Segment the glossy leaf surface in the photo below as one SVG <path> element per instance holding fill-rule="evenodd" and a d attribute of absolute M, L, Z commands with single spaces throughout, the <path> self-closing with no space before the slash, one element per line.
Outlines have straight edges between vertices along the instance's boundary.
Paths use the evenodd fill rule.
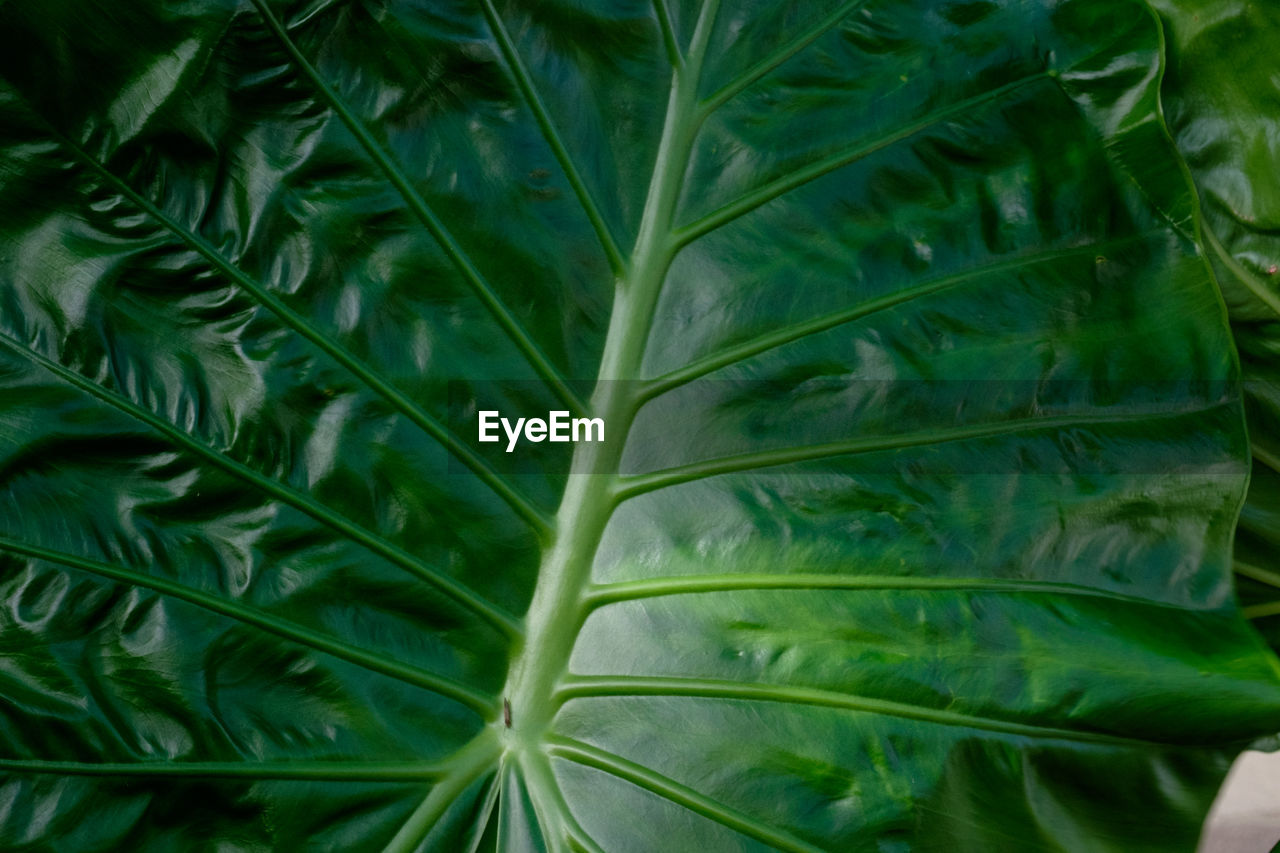
<path fill-rule="evenodd" d="M 4 183 L 0 184 L 0 504 L 3 508 L 0 841 L 6 849 L 771 850 L 1189 850 L 1231 756 L 1280 714 L 1280 673 L 1231 598 L 1229 549 L 1249 456 L 1224 310 L 1195 242 L 1195 198 L 1159 116 L 1160 28 L 1145 4 L 1104 0 L 1022 3 L 873 0 L 844 3 L 157 2 L 9 2 L 0 11 Z M 561 409 L 604 418 L 608 442 L 496 449 L 474 440 L 479 410 L 526 418 Z"/>
<path fill-rule="evenodd" d="M 1253 459 L 1252 479 L 1236 539 L 1237 581 L 1243 604 L 1274 648 L 1280 648 L 1280 179 L 1280 58 L 1274 48 L 1274 37 L 1280 33 L 1280 9 L 1268 4 L 1157 0 L 1168 33 L 1169 69 L 1163 88 L 1169 124 L 1195 178 L 1202 202 L 1204 242 L 1227 301 L 1242 365 Z"/>

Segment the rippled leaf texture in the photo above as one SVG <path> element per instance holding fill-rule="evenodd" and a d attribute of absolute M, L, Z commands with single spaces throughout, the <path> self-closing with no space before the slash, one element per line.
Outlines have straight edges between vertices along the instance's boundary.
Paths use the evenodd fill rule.
<path fill-rule="evenodd" d="M 1260 3 L 1157 0 L 1168 34 L 1170 59 L 1164 87 L 1168 121 L 1196 181 L 1202 199 L 1204 242 L 1227 301 L 1242 363 L 1253 458 L 1252 480 L 1237 534 L 1236 567 L 1241 599 L 1274 648 L 1280 648 L 1280 467 L 1280 179 L 1280 59 L 1273 44 L 1280 33 L 1280 8 Z"/>
<path fill-rule="evenodd" d="M 0 504 L 3 513 L 0 842 L 7 849 L 776 850 L 1184 850 L 1238 745 L 1276 727 L 1278 669 L 1233 606 L 1228 553 L 1248 458 L 1227 324 L 1194 235 L 1197 207 L 1158 113 L 1159 27 L 1145 4 L 1105 0 L 1023 3 L 876 0 L 842 3 L 307 2 L 8 2 L 1 11 Z M 610 443 L 542 447 L 537 466 L 515 465 L 471 441 L 478 408 L 524 416 L 586 409 L 607 419 Z"/>

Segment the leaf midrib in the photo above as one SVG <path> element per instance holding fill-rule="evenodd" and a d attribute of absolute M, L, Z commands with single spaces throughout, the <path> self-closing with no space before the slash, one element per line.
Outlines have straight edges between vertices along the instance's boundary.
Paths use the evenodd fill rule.
<path fill-rule="evenodd" d="M 520 765 L 534 800 L 557 812 L 559 827 L 573 827 L 573 817 L 550 769 L 549 728 L 558 704 L 553 693 L 566 670 L 575 640 L 588 611 L 585 598 L 593 557 L 617 502 L 615 487 L 624 441 L 605 444 L 581 444 L 576 446 L 562 502 L 555 518 L 556 532 L 542 563 L 527 617 L 523 646 L 514 654 L 505 691 L 511 710 L 511 727 L 503 732 L 506 747 Z M 698 122 L 698 90 L 702 68 L 719 0 L 707 0 L 702 6 L 685 60 L 673 67 L 668 105 L 630 264 L 615 288 L 614 303 L 590 410 L 607 422 L 615 435 L 627 435 L 639 403 L 630 383 L 615 381 L 639 375 L 658 299 L 677 245 L 670 239 Z M 553 849 L 558 850 L 568 839 L 552 838 Z M 542 814 L 539 821 L 550 826 L 552 815 Z"/>
<path fill-rule="evenodd" d="M 703 4 L 684 63 L 673 70 L 667 109 L 640 224 L 626 275 L 618 282 L 590 411 L 603 418 L 615 435 L 627 435 L 638 404 L 634 392 L 624 380 L 639 374 L 660 292 L 677 247 L 671 239 L 677 207 L 698 123 L 698 90 L 702 67 L 719 0 L 708 0 Z M 555 538 L 544 559 L 527 616 L 524 649 L 513 660 L 507 688 L 515 716 L 532 718 L 529 734 L 536 740 L 549 722 L 554 684 L 566 667 L 576 633 L 585 615 L 584 598 L 592 558 L 618 498 L 614 495 L 623 443 L 617 440 L 606 445 L 582 444 L 576 446 L 564 495 L 555 519 Z"/>

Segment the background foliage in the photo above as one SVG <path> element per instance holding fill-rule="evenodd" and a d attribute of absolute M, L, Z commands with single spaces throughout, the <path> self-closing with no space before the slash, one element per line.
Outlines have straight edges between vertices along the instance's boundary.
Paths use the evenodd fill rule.
<path fill-rule="evenodd" d="M 1248 498 L 1240 518 L 1236 546 L 1237 586 L 1246 610 L 1274 648 L 1280 646 L 1280 563 L 1280 385 L 1280 186 L 1275 177 L 1280 166 L 1280 64 L 1270 39 L 1280 28 L 1280 10 L 1259 3 L 1161 2 L 1156 2 L 1168 32 L 1169 69 L 1163 87 L 1167 121 L 1196 180 L 1202 201 L 1204 246 L 1231 313 L 1232 329 L 1241 358 L 1254 466 Z"/>

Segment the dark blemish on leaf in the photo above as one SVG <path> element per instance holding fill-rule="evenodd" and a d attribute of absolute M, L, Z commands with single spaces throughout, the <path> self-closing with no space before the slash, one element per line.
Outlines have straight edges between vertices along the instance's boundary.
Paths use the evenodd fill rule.
<path fill-rule="evenodd" d="M 542 182 L 546 181 L 551 176 L 551 172 L 549 170 L 542 168 L 537 168 L 529 171 L 529 176 L 533 181 Z"/>
<path fill-rule="evenodd" d="M 531 192 L 535 199 L 547 201 L 558 199 L 561 194 L 559 190 L 553 187 L 547 187 L 543 188 L 536 188 Z"/>
<path fill-rule="evenodd" d="M 980 0 L 976 2 L 965 2 L 948 4 L 942 8 L 941 13 L 947 21 L 958 26 L 970 26 L 983 20 L 996 11 L 996 4 L 987 0 Z"/>
<path fill-rule="evenodd" d="M 505 697 L 503 700 L 503 717 L 505 728 L 511 728 L 512 724 L 512 716 L 510 703 Z"/>

